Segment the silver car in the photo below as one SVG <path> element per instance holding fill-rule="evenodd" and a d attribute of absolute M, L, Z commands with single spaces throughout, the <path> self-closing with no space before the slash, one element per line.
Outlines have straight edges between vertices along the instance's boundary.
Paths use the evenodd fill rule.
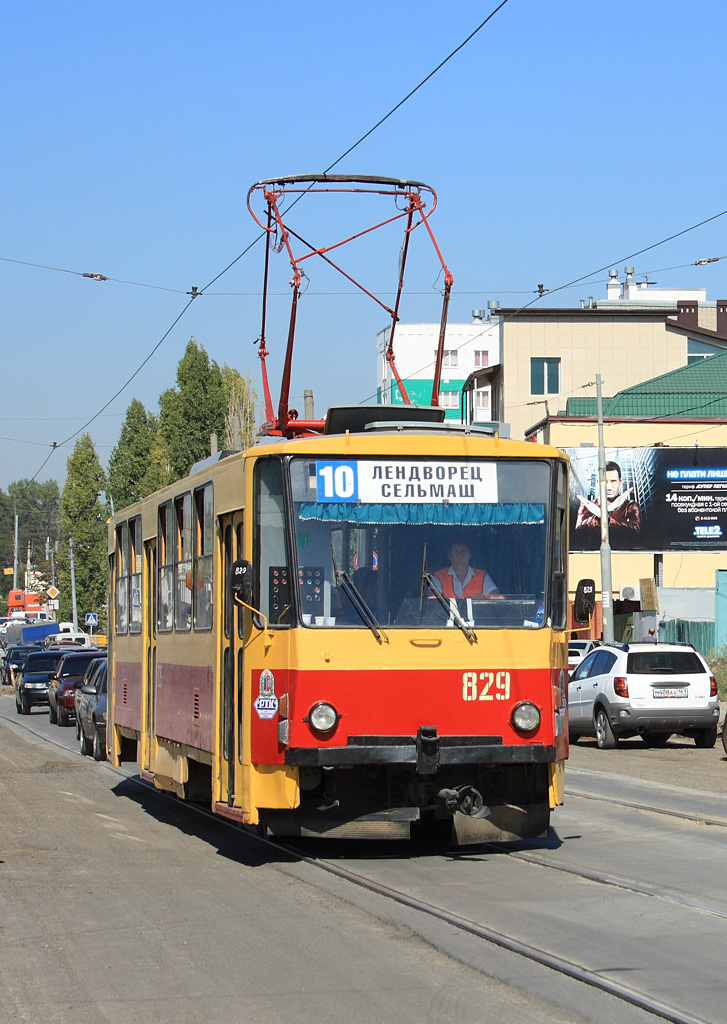
<path fill-rule="evenodd" d="M 662 746 L 675 733 L 693 738 L 697 747 L 711 748 L 716 743 L 720 709 L 716 681 L 704 659 L 690 644 L 668 643 L 614 643 L 604 645 L 587 655 L 572 673 L 569 684 L 569 733 L 571 741 L 576 742 L 581 735 L 595 735 L 598 747 L 604 749 L 616 747 L 620 738 L 639 735 L 648 746 Z"/>

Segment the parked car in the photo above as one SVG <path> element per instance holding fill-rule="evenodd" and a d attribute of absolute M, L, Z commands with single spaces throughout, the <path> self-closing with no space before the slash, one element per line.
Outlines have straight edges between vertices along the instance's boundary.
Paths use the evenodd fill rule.
<path fill-rule="evenodd" d="M 6 658 L 6 669 L 8 676 L 8 685 L 15 685 L 16 681 L 19 676 L 28 654 L 39 650 L 38 645 L 14 645 L 8 648 Z"/>
<path fill-rule="evenodd" d="M 18 714 L 29 715 L 32 707 L 48 705 L 48 683 L 63 655 L 64 651 L 42 650 L 36 649 L 27 654 L 22 670 L 17 674 L 15 685 L 15 701 Z"/>
<path fill-rule="evenodd" d="M 85 756 L 92 754 L 96 761 L 106 760 L 106 719 L 107 685 L 107 659 L 99 659 L 98 665 L 94 667 L 91 679 L 77 690 L 75 695 L 76 707 L 77 739 L 79 739 L 81 753 Z"/>
<path fill-rule="evenodd" d="M 570 640 L 568 646 L 568 669 L 570 674 L 573 670 L 584 657 L 598 646 L 600 646 L 601 641 L 589 640 Z"/>
<path fill-rule="evenodd" d="M 692 737 L 697 747 L 709 748 L 715 745 L 720 711 L 716 682 L 706 662 L 691 644 L 639 642 L 604 644 L 583 659 L 572 674 L 568 688 L 570 737 L 574 742 L 582 735 L 595 735 L 598 747 L 603 749 L 616 747 L 621 737 L 640 735 L 648 746 L 663 746 L 673 733 Z"/>
<path fill-rule="evenodd" d="M 79 687 L 84 673 L 90 662 L 102 655 L 96 650 L 85 650 L 83 651 L 70 651 L 62 657 L 49 681 L 48 695 L 49 717 L 51 722 L 60 726 L 67 725 L 70 717 L 75 715 L 75 689 Z"/>

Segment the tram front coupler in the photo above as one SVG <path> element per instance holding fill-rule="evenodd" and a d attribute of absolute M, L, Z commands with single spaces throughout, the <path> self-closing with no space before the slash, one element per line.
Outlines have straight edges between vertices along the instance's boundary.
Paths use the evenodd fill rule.
<path fill-rule="evenodd" d="M 437 794 L 437 799 L 443 802 L 446 809 L 451 813 L 458 812 L 473 818 L 484 818 L 490 815 L 490 808 L 484 804 L 483 798 L 480 792 L 469 784 L 453 788 L 442 788 Z"/>

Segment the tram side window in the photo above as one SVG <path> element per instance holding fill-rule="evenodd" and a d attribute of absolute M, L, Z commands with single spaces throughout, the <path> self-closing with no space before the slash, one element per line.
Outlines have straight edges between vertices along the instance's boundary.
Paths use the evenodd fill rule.
<path fill-rule="evenodd" d="M 141 517 L 137 517 L 129 521 L 129 561 L 128 565 L 129 577 L 129 633 L 140 633 L 142 628 L 142 602 L 141 593 L 142 571 L 142 540 Z"/>
<path fill-rule="evenodd" d="M 256 505 L 255 516 L 254 563 L 256 569 L 254 605 L 265 614 L 271 627 L 289 626 L 293 623 L 292 602 L 292 589 L 290 585 L 290 568 L 288 562 L 287 530 L 285 517 L 282 466 L 279 459 L 263 459 L 256 465 L 255 496 Z"/>
<path fill-rule="evenodd" d="M 207 630 L 212 627 L 213 615 L 213 543 L 214 539 L 213 520 L 213 486 L 209 484 L 195 491 L 195 565 L 193 599 L 194 607 L 194 629 L 199 630 Z"/>
<path fill-rule="evenodd" d="M 175 578 L 176 582 L 175 595 L 175 629 L 179 631 L 189 631 L 191 624 L 192 573 L 192 533 L 191 494 L 188 493 L 174 501 L 176 533 L 175 540 Z"/>
<path fill-rule="evenodd" d="M 116 569 L 115 592 L 115 628 L 117 634 L 126 634 L 128 630 L 128 580 L 129 546 L 128 523 L 123 523 L 116 527 L 116 555 L 115 559 Z"/>
<path fill-rule="evenodd" d="M 162 632 L 171 630 L 173 623 L 174 593 L 174 554 L 175 550 L 173 526 L 173 516 L 171 502 L 159 507 L 158 520 L 158 564 L 159 568 L 158 613 L 158 629 Z"/>

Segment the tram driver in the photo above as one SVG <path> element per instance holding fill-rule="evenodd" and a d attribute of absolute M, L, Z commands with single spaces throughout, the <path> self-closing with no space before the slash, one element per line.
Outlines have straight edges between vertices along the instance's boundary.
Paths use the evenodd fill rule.
<path fill-rule="evenodd" d="M 451 541 L 447 550 L 447 556 L 451 563 L 449 567 L 436 571 L 433 575 L 433 581 L 439 588 L 447 599 L 483 598 L 497 600 L 504 599 L 492 578 L 486 570 L 470 566 L 471 550 L 466 538 L 459 536 Z"/>

